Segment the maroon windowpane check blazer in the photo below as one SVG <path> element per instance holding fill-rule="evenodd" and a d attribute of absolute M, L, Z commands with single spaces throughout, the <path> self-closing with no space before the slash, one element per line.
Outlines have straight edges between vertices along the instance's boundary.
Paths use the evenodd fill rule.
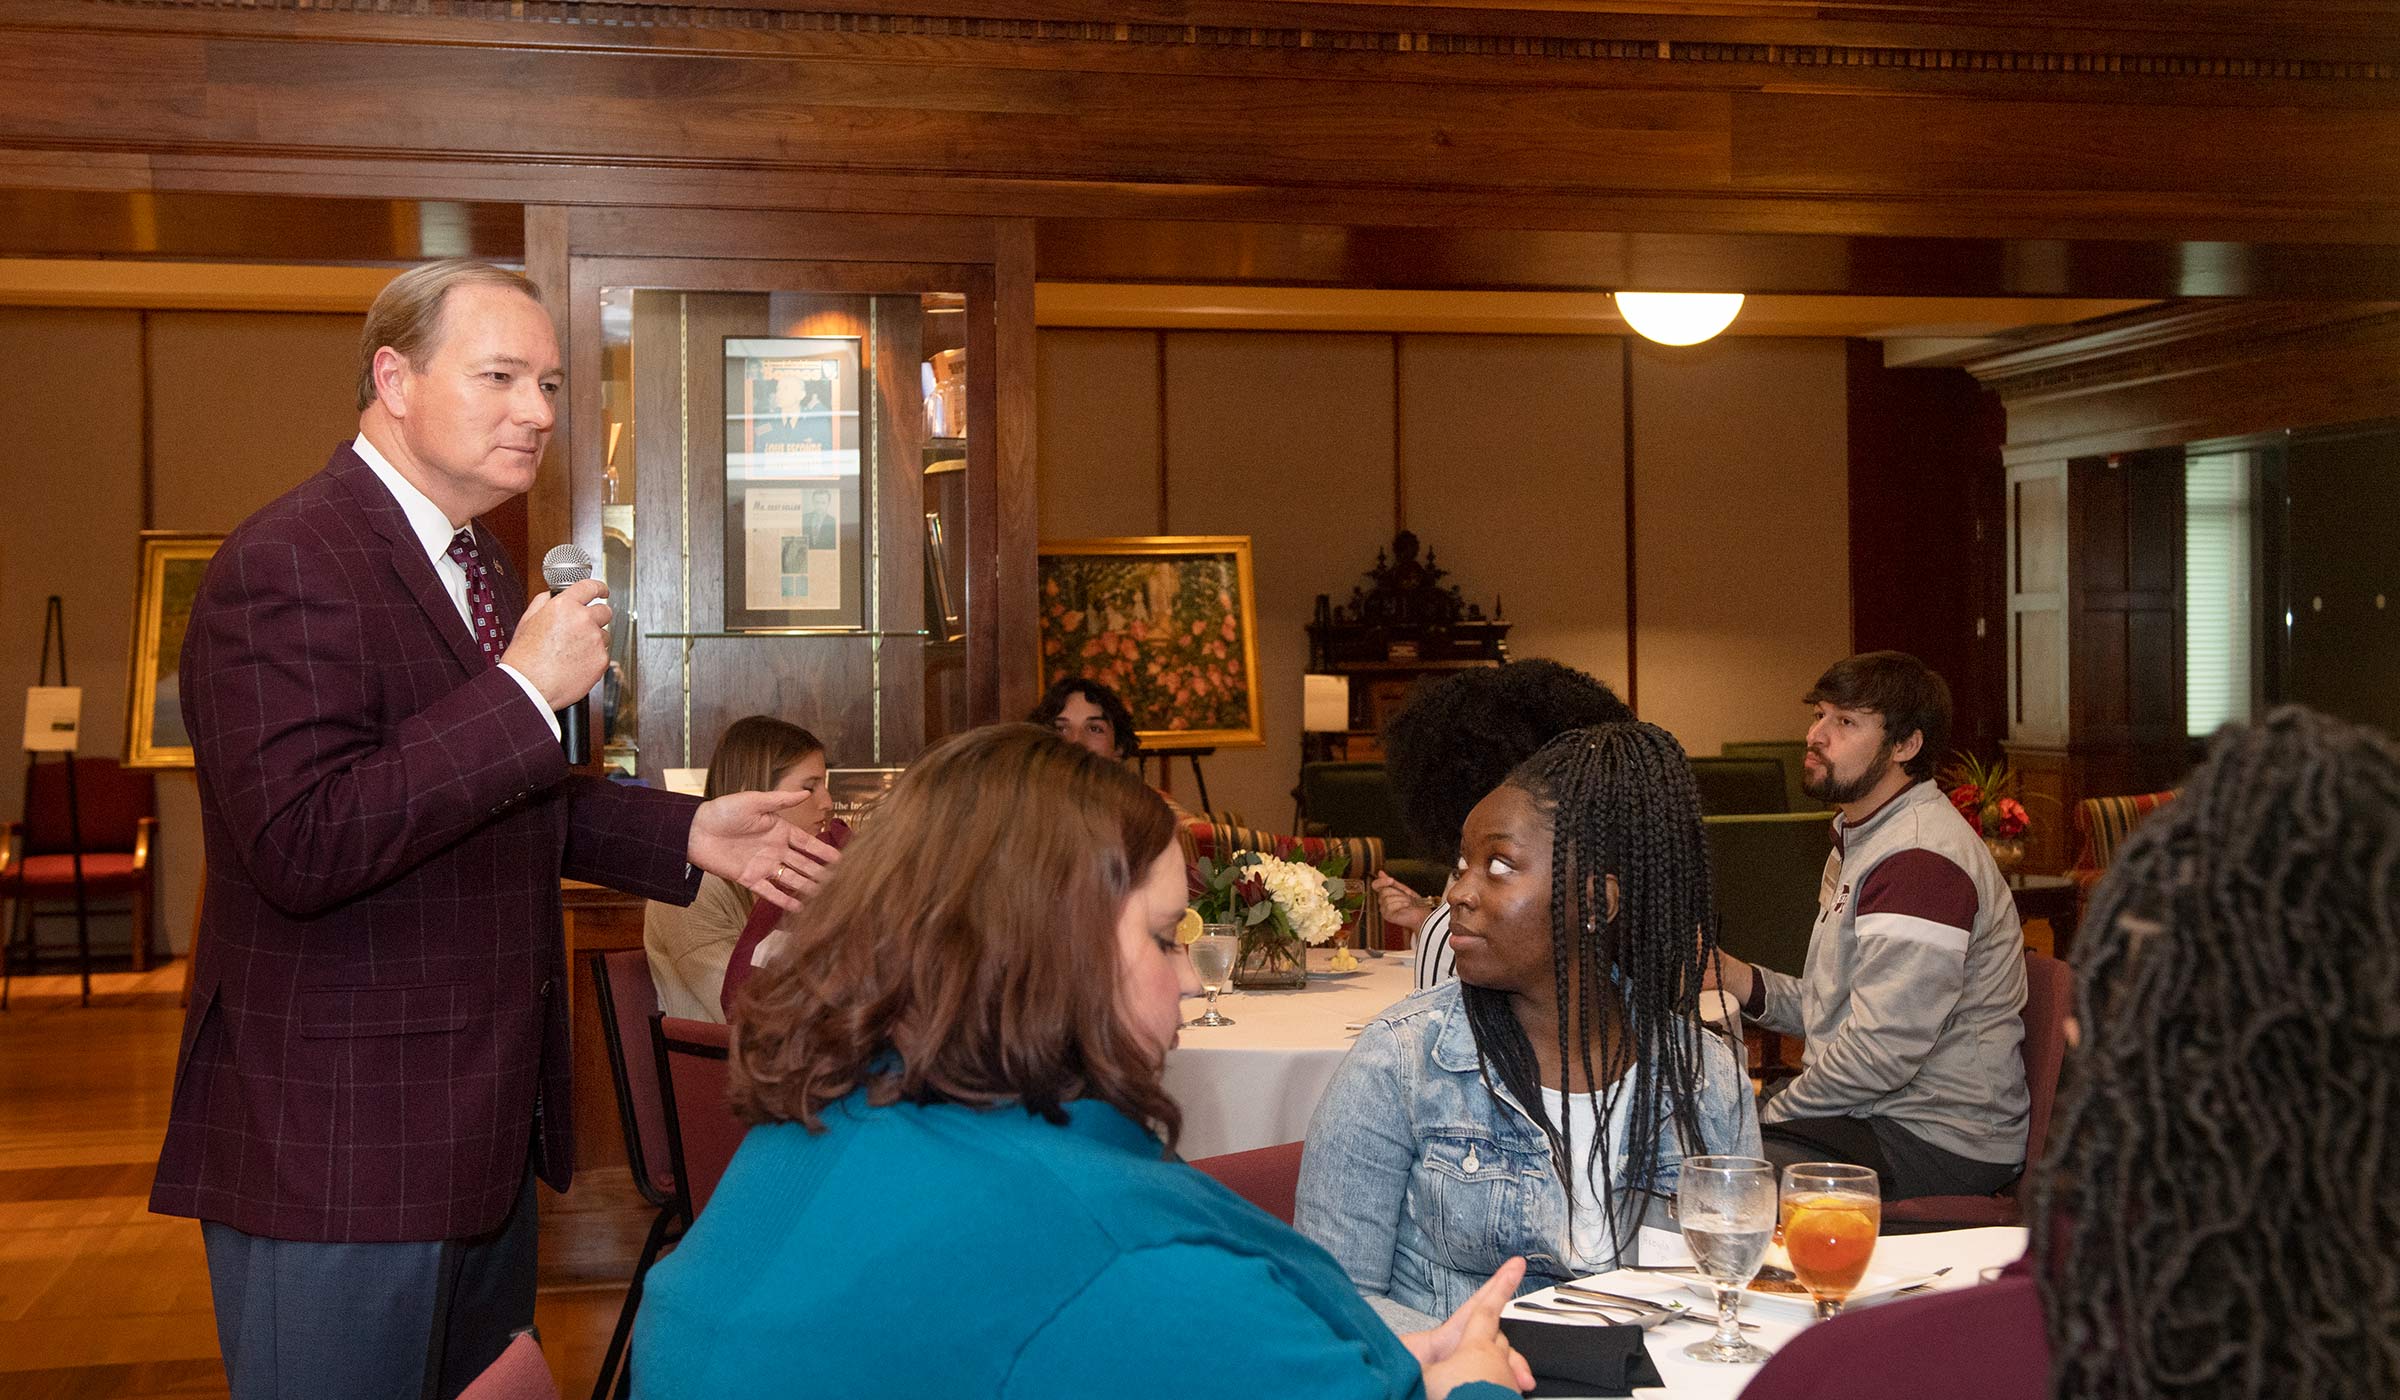
<path fill-rule="evenodd" d="M 544 1179 L 563 1191 L 572 1176 L 570 1066 L 559 877 L 563 874 L 682 904 L 698 889 L 684 859 L 694 799 L 569 775 L 559 743 L 518 684 L 480 652 L 396 501 L 346 444 L 323 470 L 243 523 L 218 550 L 195 603 L 181 654 L 181 706 L 195 746 L 207 865 L 204 912 L 168 1130 L 150 1204 L 156 1212 L 215 1220 L 260 1237 L 331 1242 L 427 1241 L 467 1237 L 496 1228 L 513 1202 L 531 1149 Z M 477 527 L 504 618 L 521 616 L 525 594 L 492 536 Z"/>

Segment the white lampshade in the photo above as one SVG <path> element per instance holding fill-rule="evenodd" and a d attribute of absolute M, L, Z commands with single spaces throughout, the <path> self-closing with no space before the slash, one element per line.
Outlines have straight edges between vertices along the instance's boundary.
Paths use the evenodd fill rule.
<path fill-rule="evenodd" d="M 1657 343 L 1682 347 L 1703 342 L 1722 332 L 1738 314 L 1744 302 L 1744 294 L 1615 292 L 1614 297 L 1620 315 L 1637 333 Z"/>
<path fill-rule="evenodd" d="M 1341 733 L 1349 731 L 1349 677 L 1329 674 L 1305 674 L 1304 679 L 1304 730 L 1311 732 Z"/>

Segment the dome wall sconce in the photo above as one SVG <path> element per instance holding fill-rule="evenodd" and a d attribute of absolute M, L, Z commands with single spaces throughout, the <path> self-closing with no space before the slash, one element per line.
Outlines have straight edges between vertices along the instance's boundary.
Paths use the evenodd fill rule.
<path fill-rule="evenodd" d="M 1687 346 L 1707 341 L 1723 331 L 1739 312 L 1745 299 L 1742 293 L 1698 293 L 1617 292 L 1612 295 L 1620 315 L 1638 333 L 1651 341 L 1672 346 Z"/>

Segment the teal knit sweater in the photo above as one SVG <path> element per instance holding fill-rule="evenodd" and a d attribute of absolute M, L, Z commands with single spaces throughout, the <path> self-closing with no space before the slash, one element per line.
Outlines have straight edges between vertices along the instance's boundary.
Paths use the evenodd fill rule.
<path fill-rule="evenodd" d="M 692 1232 L 649 1276 L 633 1339 L 634 1391 L 643 1400 L 710 1400 L 746 1396 L 934 1397 L 1085 1396 L 1159 1400 L 1180 1396 L 1412 1397 L 1423 1394 L 1419 1367 L 1323 1250 L 1182 1163 L 1164 1159 L 1158 1141 L 1107 1104 L 1079 1102 L 1062 1128 L 1014 1109 L 866 1104 L 861 1093 L 830 1109 L 821 1134 L 787 1123 L 753 1128 Z M 1479 1383 L 1452 1392 L 1460 1400 L 1509 1400 L 1511 1391 Z"/>

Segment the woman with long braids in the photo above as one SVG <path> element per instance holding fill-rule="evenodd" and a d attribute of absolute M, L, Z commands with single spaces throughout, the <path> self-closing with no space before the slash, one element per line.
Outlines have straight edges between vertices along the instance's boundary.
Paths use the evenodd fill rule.
<path fill-rule="evenodd" d="M 1523 763 L 1469 813 L 1448 901 L 1458 979 L 1402 1000 L 1366 1027 L 1327 1090 L 1308 1134 L 1294 1223 L 1334 1254 L 1363 1293 L 1397 1323 L 1447 1312 L 1512 1254 L 1526 1257 L 1525 1289 L 1631 1262 L 1636 1226 L 1672 1196 L 1683 1155 L 1758 1152 L 1758 1130 L 1749 1085 L 1731 1049 L 1688 1014 L 1714 943 L 1709 871 L 1696 790 L 1682 748 L 1662 728 L 1629 721 L 1562 734 Z"/>
<path fill-rule="evenodd" d="M 2077 1031 L 2046 1157 L 2033 1178 L 2031 1252 L 1998 1283 L 1845 1315 L 1787 1344 L 1747 1390 L 1743 1400 L 1871 1400 L 1924 1394 L 1927 1376 L 1940 1375 L 1943 1400 L 2210 1400 L 2385 1400 L 2400 1393 L 2400 894 L 2400 747 L 2367 729 L 2288 707 L 2253 728 L 2223 730 L 2178 797 L 2138 827 L 2096 891 L 2078 943 Z"/>

